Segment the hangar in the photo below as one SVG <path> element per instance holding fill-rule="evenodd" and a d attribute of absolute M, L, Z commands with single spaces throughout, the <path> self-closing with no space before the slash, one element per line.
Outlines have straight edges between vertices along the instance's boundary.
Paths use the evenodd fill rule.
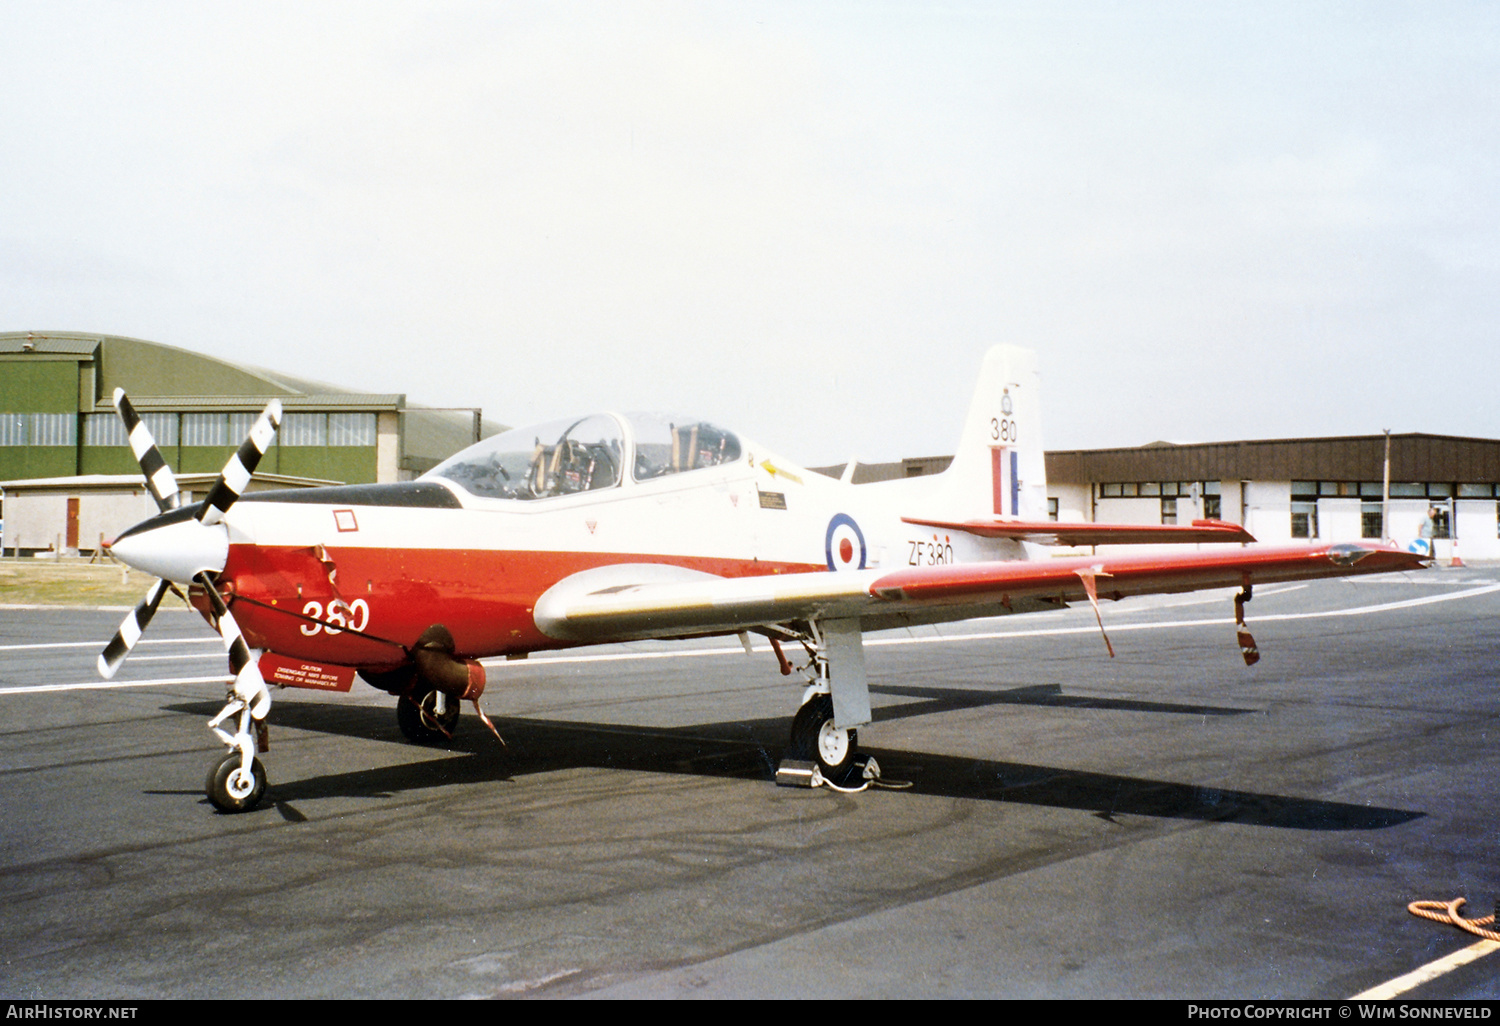
<path fill-rule="evenodd" d="M 1057 451 L 1047 453 L 1049 498 L 1058 518 L 1130 523 L 1183 523 L 1209 516 L 1243 524 L 1259 541 L 1271 542 L 1306 539 L 1333 541 L 1388 538 L 1405 543 L 1417 538 L 1431 515 L 1439 557 L 1500 559 L 1500 441 L 1415 433 L 1189 444 L 1156 443 L 1136 448 Z"/>
<path fill-rule="evenodd" d="M 279 398 L 284 410 L 282 427 L 256 475 L 263 484 L 285 487 L 334 483 L 379 483 L 413 479 L 456 451 L 499 429 L 484 423 L 479 408 L 428 408 L 407 403 L 404 393 L 368 394 L 239 364 L 153 342 L 106 334 L 37 331 L 0 333 L 0 497 L 6 549 L 84 551 L 95 549 L 100 534 L 112 537 L 150 508 L 140 488 L 140 472 L 111 399 L 115 387 L 125 387 L 190 499 L 205 493 L 268 401 Z"/>
<path fill-rule="evenodd" d="M 1204 517 L 1243 524 L 1259 541 L 1393 539 L 1405 544 L 1419 537 L 1431 513 L 1439 558 L 1500 559 L 1500 441 L 1419 433 L 1184 444 L 1158 442 L 1139 447 L 1046 452 L 1049 508 L 1051 519 L 1134 524 L 1185 523 Z M 952 457 L 941 456 L 857 466 L 855 483 L 936 473 L 946 468 Z M 839 477 L 843 465 L 818 469 Z"/>

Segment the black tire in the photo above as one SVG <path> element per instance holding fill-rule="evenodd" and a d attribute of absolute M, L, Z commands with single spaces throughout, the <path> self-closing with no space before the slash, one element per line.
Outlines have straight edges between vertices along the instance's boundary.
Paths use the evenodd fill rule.
<path fill-rule="evenodd" d="M 830 695 L 818 694 L 803 705 L 793 719 L 789 756 L 798 760 L 816 762 L 825 778 L 837 782 L 851 769 L 857 752 L 857 730 L 836 731 L 833 724 L 833 703 Z"/>
<path fill-rule="evenodd" d="M 267 778 L 264 768 L 258 759 L 252 759 L 251 778 L 247 785 L 240 777 L 241 755 L 236 751 L 227 755 L 209 771 L 205 786 L 207 795 L 212 804 L 222 813 L 237 813 L 250 811 L 259 804 L 267 788 Z"/>
<path fill-rule="evenodd" d="M 459 700 L 445 695 L 445 712 L 440 715 L 434 712 L 437 690 L 429 690 L 399 699 L 397 707 L 397 721 L 403 735 L 414 743 L 427 745 L 440 744 L 450 740 L 459 720 L 461 710 Z"/>

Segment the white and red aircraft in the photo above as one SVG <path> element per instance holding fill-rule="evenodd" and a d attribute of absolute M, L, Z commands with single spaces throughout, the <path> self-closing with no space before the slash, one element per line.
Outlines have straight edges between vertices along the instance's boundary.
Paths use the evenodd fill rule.
<path fill-rule="evenodd" d="M 208 797 L 224 812 L 252 809 L 265 791 L 264 751 L 270 684 L 348 691 L 356 675 L 396 696 L 398 720 L 413 741 L 450 737 L 464 699 L 477 703 L 486 681 L 480 658 L 627 640 L 733 634 L 769 637 L 783 674 L 793 672 L 782 645 L 799 645 L 807 654 L 802 705 L 792 721 L 789 758 L 832 782 L 870 771 L 856 752 L 856 729 L 872 720 L 861 641 L 866 630 L 1022 612 L 1143 594 L 1232 587 L 1245 661 L 1258 658 L 1242 617 L 1253 584 L 1413 569 L 1426 559 L 1380 543 L 1273 547 L 1229 545 L 1159 556 L 1050 557 L 1047 546 L 1164 542 L 1253 542 L 1241 526 L 1214 520 L 1179 527 L 1049 522 L 1034 353 L 998 346 L 986 356 L 952 466 L 940 475 L 860 485 L 807 471 L 716 425 L 683 418 L 602 414 L 509 431 L 472 445 L 415 481 L 239 495 L 278 428 L 281 407 L 273 400 L 204 502 L 180 506 L 174 477 L 122 391 L 114 398 L 161 514 L 125 532 L 111 546 L 118 559 L 160 578 L 98 660 L 106 678 L 123 662 L 169 586 L 190 585 L 190 598 L 225 640 L 233 679 L 224 709 L 209 723 L 230 751 L 208 776 Z"/>

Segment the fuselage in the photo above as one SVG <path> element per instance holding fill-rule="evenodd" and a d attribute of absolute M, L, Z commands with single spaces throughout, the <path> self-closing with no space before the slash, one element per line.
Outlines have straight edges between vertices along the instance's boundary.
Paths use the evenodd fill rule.
<path fill-rule="evenodd" d="M 534 616 L 539 598 L 564 579 L 605 566 L 653 565 L 727 577 L 924 566 L 1024 557 L 1022 544 L 921 527 L 903 521 L 933 490 L 936 478 L 853 486 L 793 465 L 731 435 L 733 446 L 718 445 L 722 460 L 677 458 L 680 467 L 664 469 L 637 440 L 649 427 L 622 416 L 607 447 L 591 442 L 613 473 L 565 479 L 563 457 L 539 440 L 533 464 L 550 458 L 555 472 L 548 480 L 532 466 L 479 481 L 474 468 L 499 469 L 495 443 L 482 443 L 415 482 L 246 494 L 222 519 L 224 543 L 217 582 L 251 646 L 299 659 L 379 670 L 402 664 L 421 631 L 440 623 L 452 633 L 459 656 L 475 658 L 566 646 L 571 642 L 545 634 Z M 133 529 L 116 542 L 117 552 L 160 521 L 190 519 L 179 510 Z M 531 476 L 524 499 L 506 493 L 524 473 Z M 219 542 L 205 534 L 203 561 L 212 562 Z M 186 580 L 184 566 L 167 573 Z"/>

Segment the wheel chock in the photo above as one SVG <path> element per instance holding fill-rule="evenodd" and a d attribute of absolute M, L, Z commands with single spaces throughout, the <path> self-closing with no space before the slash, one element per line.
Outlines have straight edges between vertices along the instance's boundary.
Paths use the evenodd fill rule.
<path fill-rule="evenodd" d="M 780 786 L 814 788 L 822 779 L 815 762 L 783 758 L 777 769 L 774 781 Z"/>

